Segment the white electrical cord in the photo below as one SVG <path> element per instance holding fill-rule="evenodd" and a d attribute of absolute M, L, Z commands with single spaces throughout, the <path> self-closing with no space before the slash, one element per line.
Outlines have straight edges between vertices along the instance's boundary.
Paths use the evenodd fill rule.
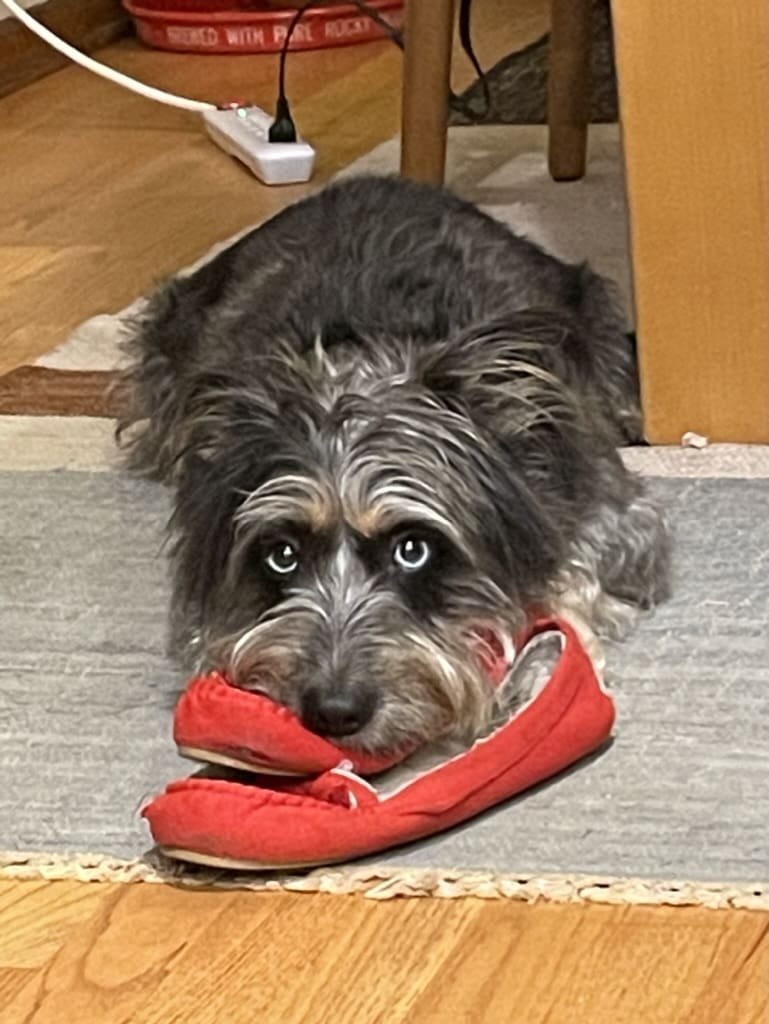
<path fill-rule="evenodd" d="M 34 34 L 74 62 L 95 73 L 146 98 L 183 109 L 199 112 L 218 110 L 217 106 L 211 103 L 182 97 L 142 83 L 122 73 L 87 56 L 61 39 L 31 15 L 14 0 L 0 0 L 5 7 Z"/>

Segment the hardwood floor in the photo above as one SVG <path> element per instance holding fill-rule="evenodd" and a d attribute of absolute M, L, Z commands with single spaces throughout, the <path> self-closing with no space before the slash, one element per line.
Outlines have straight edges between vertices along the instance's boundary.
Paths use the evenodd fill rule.
<path fill-rule="evenodd" d="M 310 186 L 267 188 L 207 140 L 198 115 L 146 101 L 73 65 L 0 100 L 0 147 L 3 181 L 0 197 L 0 373 L 24 363 L 60 343 L 85 318 L 124 307 L 159 278 L 194 260 L 214 243 L 275 213 L 399 130 L 401 53 L 388 42 L 290 55 L 286 76 L 295 118 L 302 132 L 318 149 L 317 175 Z M 278 68 L 274 56 L 191 56 L 149 51 L 131 39 L 97 53 L 98 58 L 144 81 L 187 95 L 218 101 L 245 98 L 273 110 Z M 479 55 L 486 66 L 547 31 L 548 0 L 517 0 L 512 13 L 508 0 L 475 0 L 473 25 Z M 453 84 L 459 89 L 473 80 L 473 72 L 457 46 Z"/>
<path fill-rule="evenodd" d="M 759 1024 L 767 1015 L 767 917 L 764 913 L 680 908 L 523 904 L 506 901 L 415 899 L 379 903 L 358 897 L 183 891 L 166 886 L 0 881 L 0 1024 L 241 1024 L 377 1024 L 465 1022 L 480 1024 Z M 90 315 L 124 306 L 157 278 L 194 259 L 213 243 L 277 211 L 307 188 L 267 189 L 206 141 L 196 116 L 145 102 L 73 67 L 0 100 L 0 159 L 3 171 L 0 218 L 0 372 L 22 365 L 63 340 L 72 328 Z M 400 57 L 389 43 L 295 56 L 288 65 L 295 117 L 319 150 L 318 183 L 398 130 Z M 130 41 L 108 48 L 101 58 L 150 82 L 213 99 L 245 97 L 271 107 L 275 80 L 274 58 L 194 58 L 148 52 Z M 475 0 L 474 17 L 479 54 L 485 65 L 547 29 L 547 0 Z M 459 88 L 472 77 L 457 49 L 454 83 Z"/>
<path fill-rule="evenodd" d="M 5 1024 L 151 1024 L 328 1024 L 443 1024 L 448 1021 L 487 1024 L 762 1024 L 767 1014 L 767 919 L 764 913 L 699 909 L 538 904 L 533 906 L 507 901 L 416 899 L 375 902 L 356 896 L 204 892 L 149 885 L 0 882 L 0 1023 Z"/>

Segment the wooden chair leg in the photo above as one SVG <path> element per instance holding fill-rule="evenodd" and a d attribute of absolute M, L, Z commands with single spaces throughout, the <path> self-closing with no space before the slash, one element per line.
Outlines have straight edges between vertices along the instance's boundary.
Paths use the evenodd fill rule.
<path fill-rule="evenodd" d="M 401 173 L 417 180 L 440 185 L 444 180 L 451 56 L 454 21 L 454 0 L 409 0 L 406 7 L 405 44 L 402 101 L 402 128 Z"/>
<path fill-rule="evenodd" d="M 548 89 L 548 163 L 551 176 L 557 181 L 566 181 L 581 178 L 585 172 L 589 110 L 589 76 L 592 0 L 551 0 L 551 23 Z"/>

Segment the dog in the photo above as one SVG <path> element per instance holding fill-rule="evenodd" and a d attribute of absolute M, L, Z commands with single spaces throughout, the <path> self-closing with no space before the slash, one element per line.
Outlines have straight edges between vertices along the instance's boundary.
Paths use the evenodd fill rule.
<path fill-rule="evenodd" d="M 598 657 L 607 638 L 620 638 L 668 594 L 670 544 L 664 516 L 620 458 L 618 446 L 643 440 L 634 347 L 612 286 L 586 266 L 564 263 L 448 191 L 389 176 L 342 180 L 284 210 L 193 273 L 167 282 L 149 300 L 129 340 L 128 407 L 118 430 L 130 467 L 167 482 L 174 492 L 170 531 L 173 574 L 172 643 L 198 668 L 221 666 L 238 686 L 263 692 L 297 712 L 309 729 L 376 753 L 443 737 L 479 735 L 493 707 L 487 656 L 509 656 L 520 632 L 534 615 L 559 614 L 575 624 Z"/>

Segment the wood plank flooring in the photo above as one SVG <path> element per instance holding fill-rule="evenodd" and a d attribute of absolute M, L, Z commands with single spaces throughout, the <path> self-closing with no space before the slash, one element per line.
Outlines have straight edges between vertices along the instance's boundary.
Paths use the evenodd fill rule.
<path fill-rule="evenodd" d="M 415 899 L 374 902 L 357 896 L 185 891 L 166 886 L 65 883 L 0 882 L 0 1023 L 5 1024 L 178 1024 L 446 1024 L 764 1024 L 767 1012 L 767 921 L 765 913 L 677 908 L 537 904 L 532 906 L 508 901 Z"/>
<path fill-rule="evenodd" d="M 0 168 L 4 182 L 0 195 L 0 373 L 27 362 L 64 340 L 73 328 L 92 315 L 121 309 L 160 278 L 195 259 L 216 242 L 275 213 L 396 132 L 399 126 L 401 54 L 389 41 L 289 56 L 287 81 L 295 117 L 302 133 L 315 144 L 318 152 L 317 174 L 311 185 L 267 188 L 209 141 L 196 114 L 148 102 L 73 65 L 0 100 Z M 150 84 L 213 101 L 246 99 L 274 109 L 278 65 L 274 56 L 196 56 L 154 52 L 129 39 L 97 53 L 98 58 Z M 486 66 L 548 31 L 548 0 L 517 0 L 512 11 L 507 0 L 475 0 L 473 25 L 479 55 Z M 458 46 L 453 84 L 460 89 L 473 80 L 473 74 Z"/>

